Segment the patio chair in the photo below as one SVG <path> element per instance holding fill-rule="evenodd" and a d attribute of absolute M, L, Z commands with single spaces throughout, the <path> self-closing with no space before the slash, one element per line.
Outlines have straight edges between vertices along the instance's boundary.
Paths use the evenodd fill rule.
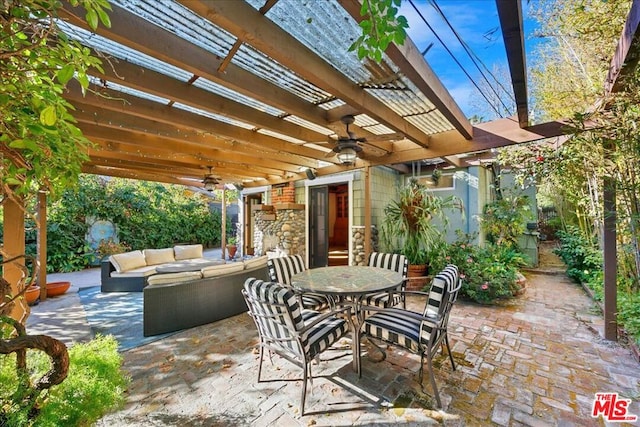
<path fill-rule="evenodd" d="M 406 308 L 404 294 L 408 270 L 408 262 L 405 256 L 400 254 L 396 254 L 373 252 L 369 255 L 368 262 L 368 266 L 382 268 L 395 271 L 402 274 L 404 280 L 399 288 L 390 291 L 367 295 L 363 300 L 363 304 L 366 305 L 381 307 L 391 307 L 402 303 L 403 308 Z"/>
<path fill-rule="evenodd" d="M 384 350 L 374 343 L 370 338 L 374 338 L 405 349 L 421 356 L 421 362 L 419 376 L 421 387 L 423 387 L 423 377 L 424 359 L 427 360 L 431 384 L 438 406 L 442 407 L 440 398 L 434 376 L 432 360 L 438 350 L 446 345 L 453 370 L 457 369 L 449 345 L 447 330 L 449 315 L 452 307 L 457 298 L 461 283 L 458 272 L 458 268 L 454 265 L 449 265 L 434 277 L 429 293 L 414 291 L 404 291 L 408 295 L 414 294 L 427 296 L 425 307 L 422 313 L 399 308 L 385 308 L 371 307 L 366 309 L 373 314 L 365 319 L 360 332 L 385 355 Z"/>
<path fill-rule="evenodd" d="M 306 266 L 301 255 L 294 255 L 292 256 L 272 258 L 267 261 L 269 280 L 291 287 L 291 278 L 296 274 L 306 270 Z M 303 307 L 307 309 L 319 311 L 329 308 L 329 302 L 325 296 L 316 294 L 306 293 L 300 293 Z"/>
<path fill-rule="evenodd" d="M 303 369 L 303 383 L 300 408 L 300 414 L 304 416 L 304 408 L 306 396 L 307 378 L 312 379 L 311 362 L 346 334 L 353 325 L 350 319 L 350 308 L 346 307 L 333 311 L 321 313 L 301 308 L 297 297 L 291 288 L 279 283 L 262 281 L 258 279 L 250 278 L 245 283 L 242 291 L 251 315 L 259 332 L 260 344 L 260 357 L 258 373 L 258 382 L 262 382 L 261 375 L 264 351 L 268 350 L 270 358 L 273 352 Z"/>

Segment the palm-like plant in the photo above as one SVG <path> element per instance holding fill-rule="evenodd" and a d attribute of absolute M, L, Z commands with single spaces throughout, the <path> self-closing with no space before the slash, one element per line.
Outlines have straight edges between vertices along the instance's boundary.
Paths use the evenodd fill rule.
<path fill-rule="evenodd" d="M 442 227 L 446 227 L 449 222 L 444 210 L 451 209 L 459 209 L 462 213 L 462 204 L 459 198 L 452 196 L 442 198 L 434 195 L 428 191 L 427 187 L 421 184 L 415 179 L 411 179 L 407 185 L 402 188 L 399 193 L 399 199 L 391 201 L 385 208 L 385 216 L 381 227 L 383 244 L 389 250 L 400 252 L 406 256 L 410 264 L 418 265 L 425 264 L 428 257 L 433 251 L 442 246 L 444 230 L 433 224 L 432 219 L 440 218 Z"/>

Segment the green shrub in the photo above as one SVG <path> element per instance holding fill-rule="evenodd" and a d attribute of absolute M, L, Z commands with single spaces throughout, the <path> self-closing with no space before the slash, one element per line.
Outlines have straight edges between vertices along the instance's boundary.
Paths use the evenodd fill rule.
<path fill-rule="evenodd" d="M 451 263 L 458 266 L 463 281 L 461 295 L 477 302 L 484 303 L 492 303 L 499 299 L 512 297 L 518 289 L 516 284 L 518 268 L 525 265 L 525 257 L 515 249 L 504 246 L 488 245 L 484 248 L 471 244 L 472 236 L 464 235 L 459 235 L 458 240 L 448 246 L 443 255 L 433 259 L 431 263 L 431 272 L 435 273 L 443 268 L 446 264 Z"/>
<path fill-rule="evenodd" d="M 122 359 L 117 350 L 117 342 L 113 336 L 99 336 L 86 344 L 75 344 L 69 350 L 70 365 L 68 377 L 59 385 L 52 387 L 49 391 L 42 394 L 37 404 L 41 408 L 38 416 L 32 420 L 28 419 L 29 408 L 20 408 L 14 400 L 18 397 L 13 394 L 17 388 L 17 380 L 15 368 L 15 353 L 0 358 L 0 406 L 2 410 L 0 417 L 0 425 L 15 426 L 41 426 L 46 427 L 91 425 L 109 411 L 120 407 L 124 402 L 124 392 L 130 380 L 121 370 Z M 40 376 L 50 368 L 49 359 L 43 352 L 28 350 L 27 355 L 27 364 L 33 376 Z"/>
<path fill-rule="evenodd" d="M 586 283 L 590 281 L 590 277 L 598 271 L 602 269 L 602 255 L 596 244 L 585 237 L 577 227 L 573 226 L 569 226 L 566 230 L 561 230 L 557 232 L 560 242 L 560 248 L 553 250 L 567 266 L 567 275 L 578 283 Z"/>
<path fill-rule="evenodd" d="M 635 342 L 640 344 L 640 293 L 629 293 L 623 292 L 618 294 L 618 322 L 623 325 L 625 330 L 635 341 Z"/>
<path fill-rule="evenodd" d="M 95 250 L 85 242 L 90 220 L 108 220 L 116 224 L 119 242 L 133 249 L 172 247 L 175 243 L 201 243 L 206 247 L 219 245 L 221 237 L 221 213 L 209 209 L 208 203 L 211 199 L 189 191 L 182 186 L 121 179 L 106 179 L 93 175 L 80 175 L 78 188 L 65 191 L 59 199 L 49 203 L 47 229 L 48 238 L 47 259 L 47 272 L 60 272 L 77 271 L 91 266 L 96 260 Z M 26 252 L 31 255 L 36 254 L 36 225 L 28 221 L 26 235 L 27 245 Z"/>

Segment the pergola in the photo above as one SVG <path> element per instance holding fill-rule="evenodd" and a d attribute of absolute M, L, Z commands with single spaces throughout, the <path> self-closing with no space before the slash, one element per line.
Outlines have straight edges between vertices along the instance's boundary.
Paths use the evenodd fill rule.
<path fill-rule="evenodd" d="M 103 57 L 104 73 L 94 73 L 92 91 L 83 96 L 79 86 L 71 84 L 65 97 L 77 108 L 75 116 L 84 134 L 95 143 L 82 170 L 87 173 L 197 186 L 209 172 L 221 182 L 251 187 L 278 184 L 306 178 L 307 168 L 320 177 L 355 168 L 366 170 L 382 164 L 408 173 L 408 163 L 436 158 L 462 168 L 474 157 L 457 155 L 470 152 L 480 155 L 491 149 L 561 135 L 566 122 L 560 120 L 529 127 L 526 70 L 521 2 L 517 0 L 496 0 L 507 54 L 517 110 L 516 116 L 475 125 L 471 124 L 410 39 L 400 46 L 391 43 L 380 62 L 359 59 L 348 48 L 360 34 L 360 2 L 356 0 L 307 1 L 287 0 L 206 1 L 202 0 L 112 0 L 111 28 L 99 27 L 95 35 L 88 30 L 82 9 L 66 8 L 60 15 L 62 29 Z M 367 138 L 356 161 L 346 166 L 336 156 L 338 138 L 346 137 L 344 116 L 354 116 L 349 129 L 355 138 Z M 24 239 L 8 229 L 5 219 L 5 246 L 13 253 L 24 252 Z M 637 27 L 637 7 L 634 1 L 632 31 L 622 37 L 628 48 Z M 626 50 L 615 56 L 612 69 L 619 70 L 625 62 Z M 365 189 L 365 230 L 370 230 L 370 209 Z M 18 216 L 7 206 L 5 216 L 11 226 Z"/>

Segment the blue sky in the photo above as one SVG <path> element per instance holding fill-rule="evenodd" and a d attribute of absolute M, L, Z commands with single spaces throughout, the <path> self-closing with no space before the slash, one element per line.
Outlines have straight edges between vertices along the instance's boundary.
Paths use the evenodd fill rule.
<path fill-rule="evenodd" d="M 456 31 L 490 71 L 497 65 L 508 71 L 507 61 L 496 7 L 495 0 L 437 0 L 437 4 Z M 488 106 L 478 108 L 483 99 L 474 86 L 420 17 L 408 0 L 403 0 L 401 12 L 408 20 L 410 27 L 407 33 L 421 52 L 432 43 L 434 44 L 424 56 L 428 62 L 467 117 L 477 114 L 486 118 L 492 113 Z M 481 75 L 442 17 L 427 0 L 412 0 L 422 14 L 476 82 L 481 81 Z M 526 34 L 534 29 L 535 23 L 527 18 L 527 6 L 524 2 L 523 7 L 525 31 L 525 48 L 529 53 L 535 41 Z"/>

